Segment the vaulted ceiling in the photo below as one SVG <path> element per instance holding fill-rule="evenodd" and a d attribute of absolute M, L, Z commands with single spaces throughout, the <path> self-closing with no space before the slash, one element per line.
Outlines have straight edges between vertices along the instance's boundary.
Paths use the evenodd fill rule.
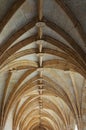
<path fill-rule="evenodd" d="M 80 130 L 86 130 L 86 67 L 86 0 L 23 0 L 0 0 L 0 126 L 1 130 L 75 130 L 76 126 Z"/>

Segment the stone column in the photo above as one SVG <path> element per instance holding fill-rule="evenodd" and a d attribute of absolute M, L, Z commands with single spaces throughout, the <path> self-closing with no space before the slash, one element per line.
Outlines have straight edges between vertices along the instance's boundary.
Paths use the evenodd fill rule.
<path fill-rule="evenodd" d="M 86 130 L 86 85 L 83 89 L 83 93 L 82 104 L 82 123 L 83 125 L 82 126 L 83 130 Z"/>

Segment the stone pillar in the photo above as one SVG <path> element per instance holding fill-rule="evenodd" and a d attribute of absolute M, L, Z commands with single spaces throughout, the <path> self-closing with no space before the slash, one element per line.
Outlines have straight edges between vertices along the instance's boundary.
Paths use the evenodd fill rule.
<path fill-rule="evenodd" d="M 81 116 L 77 116 L 77 126 L 78 130 L 82 130 L 82 120 Z"/>
<path fill-rule="evenodd" d="M 82 104 L 82 117 L 83 127 L 82 125 L 83 129 L 84 130 L 86 130 L 86 85 L 83 89 L 83 93 Z"/>

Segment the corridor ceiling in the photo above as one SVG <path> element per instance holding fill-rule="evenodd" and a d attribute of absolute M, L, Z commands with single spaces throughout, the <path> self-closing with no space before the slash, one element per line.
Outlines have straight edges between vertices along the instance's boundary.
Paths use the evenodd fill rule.
<path fill-rule="evenodd" d="M 86 130 L 86 74 L 86 0 L 0 0 L 0 130 L 75 130 L 76 125 L 79 130 Z"/>

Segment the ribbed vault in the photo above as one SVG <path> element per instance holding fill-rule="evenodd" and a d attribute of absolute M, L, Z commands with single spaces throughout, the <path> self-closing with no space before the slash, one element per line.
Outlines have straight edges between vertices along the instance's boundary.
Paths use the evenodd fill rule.
<path fill-rule="evenodd" d="M 7 0 L 0 0 L 1 3 L 0 8 L 0 71 L 0 126 L 1 130 L 75 130 L 76 125 L 79 130 L 86 130 L 86 67 L 86 26 L 84 20 L 86 16 L 82 11 L 82 6 L 80 5 L 86 6 L 86 1 L 74 1 L 75 3 L 71 0 L 70 1 L 66 0 Z M 82 14 L 81 18 L 78 13 L 75 13 L 81 10 L 80 15 Z M 77 8 L 76 2 L 79 6 Z"/>

